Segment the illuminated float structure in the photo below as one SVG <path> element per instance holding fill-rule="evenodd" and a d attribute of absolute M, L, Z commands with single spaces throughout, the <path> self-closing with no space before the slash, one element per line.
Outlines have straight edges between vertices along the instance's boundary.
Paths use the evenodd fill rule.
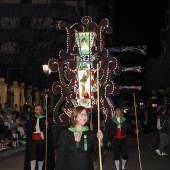
<path fill-rule="evenodd" d="M 54 119 L 57 124 L 67 124 L 71 113 L 71 109 L 73 106 L 75 107 L 80 105 L 86 107 L 90 111 L 94 104 L 97 103 L 97 95 L 96 91 L 98 90 L 96 85 L 97 79 L 97 64 L 99 67 L 99 92 L 100 106 L 107 119 L 107 110 L 113 113 L 115 105 L 112 97 L 119 94 L 119 86 L 113 82 L 114 76 L 121 74 L 122 68 L 118 62 L 116 58 L 109 54 L 108 50 L 105 47 L 105 34 L 112 34 L 112 28 L 109 24 L 108 19 L 103 19 L 98 25 L 92 21 L 91 17 L 86 16 L 82 18 L 81 23 L 76 23 L 70 26 L 64 21 L 60 21 L 58 24 L 59 29 L 67 31 L 67 50 L 61 50 L 59 53 L 59 60 L 55 59 L 49 60 L 48 65 L 52 72 L 59 72 L 59 81 L 54 82 L 52 86 L 52 90 L 55 95 L 61 94 L 61 97 L 56 105 L 54 109 Z M 62 107 L 63 112 L 65 113 L 59 114 L 59 109 Z"/>

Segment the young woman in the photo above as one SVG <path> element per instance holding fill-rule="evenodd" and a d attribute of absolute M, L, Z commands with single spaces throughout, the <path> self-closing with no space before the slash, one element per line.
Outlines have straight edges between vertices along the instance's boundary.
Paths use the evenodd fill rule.
<path fill-rule="evenodd" d="M 102 140 L 103 136 L 102 132 L 98 130 L 97 137 L 96 135 L 93 131 L 88 129 L 88 126 L 86 126 L 87 120 L 88 122 L 88 117 L 87 112 L 85 108 L 81 106 L 77 106 L 79 107 L 74 108 L 71 117 L 71 124 L 70 128 L 62 133 L 59 140 L 59 145 L 58 156 L 56 164 L 56 170 L 94 170 L 92 156 L 91 158 L 91 153 L 93 152 L 97 152 L 98 150 L 98 142 L 97 138 L 99 138 Z"/>

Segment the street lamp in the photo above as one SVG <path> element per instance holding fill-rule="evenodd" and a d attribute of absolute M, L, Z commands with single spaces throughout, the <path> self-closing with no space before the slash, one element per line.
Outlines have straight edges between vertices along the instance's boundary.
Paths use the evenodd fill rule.
<path fill-rule="evenodd" d="M 42 65 L 43 71 L 45 74 L 49 76 L 51 74 L 51 70 L 48 65 L 44 64 L 46 65 Z"/>
<path fill-rule="evenodd" d="M 48 65 L 44 64 L 46 65 L 42 65 L 43 71 L 47 76 L 46 79 L 46 86 L 45 91 L 46 93 L 49 92 L 48 85 L 47 86 L 48 82 L 48 77 L 51 73 L 51 70 Z"/>
<path fill-rule="evenodd" d="M 46 84 L 45 93 L 46 93 L 45 98 L 45 102 L 46 108 L 45 106 L 46 110 L 46 122 L 47 122 L 48 113 L 47 109 L 48 99 L 48 93 L 49 91 L 47 83 L 48 85 L 48 77 L 51 73 L 51 70 L 48 65 L 42 65 L 43 71 L 47 76 L 46 80 Z M 47 169 L 47 128 L 48 128 L 46 123 L 46 139 L 45 152 L 45 170 Z"/>

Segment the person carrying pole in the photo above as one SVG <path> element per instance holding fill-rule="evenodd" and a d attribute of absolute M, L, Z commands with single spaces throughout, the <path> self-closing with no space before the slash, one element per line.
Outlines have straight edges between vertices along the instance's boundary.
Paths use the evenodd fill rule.
<path fill-rule="evenodd" d="M 108 139 L 108 144 L 107 142 L 108 147 L 111 147 L 112 145 L 113 150 L 115 166 L 116 166 L 116 170 L 119 170 L 120 162 L 120 158 L 122 155 L 122 161 L 121 159 L 122 164 L 121 168 L 123 169 L 121 170 L 125 170 L 125 165 L 128 159 L 127 141 L 127 132 L 135 132 L 135 129 L 131 126 L 129 122 L 126 118 L 122 116 L 122 109 L 120 106 L 116 106 L 118 107 L 115 107 L 115 114 L 112 118 L 110 122 L 109 132 Z M 138 133 L 138 130 L 136 130 L 136 133 Z"/>
<path fill-rule="evenodd" d="M 92 156 L 92 152 L 94 152 L 98 153 L 98 144 L 97 139 L 103 140 L 102 139 L 103 137 L 103 133 L 99 130 L 96 136 L 95 132 L 93 130 L 89 130 L 88 126 L 86 126 L 86 125 L 88 121 L 88 115 L 86 110 L 83 106 L 74 107 L 70 118 L 70 127 L 66 130 L 62 132 L 60 137 L 59 138 L 59 146 L 57 159 L 55 169 L 58 170 L 94 170 L 94 168 Z M 99 144 L 102 145 L 102 143 Z"/>
<path fill-rule="evenodd" d="M 46 129 L 47 127 L 49 132 L 51 130 L 50 125 L 46 119 L 45 114 L 44 116 L 42 106 L 38 105 L 35 108 L 35 115 L 31 117 L 27 124 L 26 143 L 25 155 L 24 170 L 35 170 L 36 168 L 36 166 L 38 166 L 38 170 L 42 170 L 44 166 L 46 170 L 47 169 L 50 170 L 54 169 L 54 153 L 50 152 L 48 152 L 48 155 L 51 155 L 50 162 L 51 165 L 53 165 L 53 168 L 47 168 L 47 164 L 46 161 L 44 165 L 44 163 L 47 152 L 46 151 L 46 145 L 45 143 L 47 138 L 47 134 L 48 136 L 50 135 L 46 133 Z M 52 141 L 50 141 L 51 143 L 47 142 L 52 146 Z"/>

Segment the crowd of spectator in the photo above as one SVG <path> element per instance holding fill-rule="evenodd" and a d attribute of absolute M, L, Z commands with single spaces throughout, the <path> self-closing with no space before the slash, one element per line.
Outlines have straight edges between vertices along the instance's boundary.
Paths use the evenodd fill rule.
<path fill-rule="evenodd" d="M 23 109 L 23 112 L 20 112 L 19 113 L 17 104 L 16 103 L 14 107 L 10 107 L 7 102 L 6 104 L 5 102 L 4 107 L 3 109 L 1 106 L 0 111 L 0 151 L 1 151 L 8 148 L 15 148 L 21 145 L 25 145 L 26 134 L 26 130 L 27 122 L 32 114 L 32 109 L 28 109 L 28 107 Z"/>

